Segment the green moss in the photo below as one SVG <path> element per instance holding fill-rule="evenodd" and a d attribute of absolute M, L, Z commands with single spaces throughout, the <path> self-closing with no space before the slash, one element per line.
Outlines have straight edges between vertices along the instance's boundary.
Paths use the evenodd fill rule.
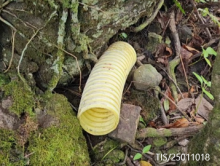
<path fill-rule="evenodd" d="M 160 147 L 166 144 L 167 142 L 167 138 L 163 137 L 159 138 L 155 138 L 153 141 L 154 146 L 159 147 Z"/>
<path fill-rule="evenodd" d="M 168 150 L 167 153 L 170 154 L 176 154 L 180 153 L 180 148 L 179 150 L 178 146 L 174 146 L 174 147 Z"/>
<path fill-rule="evenodd" d="M 148 131 L 148 135 L 151 137 L 160 137 L 162 136 L 158 133 L 157 129 L 151 128 L 149 128 Z M 172 136 L 172 134 L 170 130 L 168 129 L 163 129 L 163 133 L 165 133 L 163 135 L 167 137 Z"/>
<path fill-rule="evenodd" d="M 8 76 L 4 74 L 0 74 L 0 87 L 3 85 L 7 84 L 9 81 L 9 80 Z"/>
<path fill-rule="evenodd" d="M 0 161 L 1 165 L 10 166 L 20 166 L 24 165 L 25 161 L 20 157 L 18 156 L 22 156 L 22 151 L 20 147 L 20 150 L 16 144 L 15 135 L 13 131 L 4 129 L 0 129 Z"/>
<path fill-rule="evenodd" d="M 79 122 L 72 110 L 69 103 L 65 97 L 61 95 L 55 94 L 47 103 L 46 107 L 47 113 L 57 119 L 58 124 L 52 126 L 45 129 L 42 129 L 34 133 L 31 137 L 29 141 L 30 146 L 28 148 L 29 153 L 34 153 L 30 157 L 30 165 L 39 165 L 37 166 L 46 165 L 58 165 L 56 166 L 65 165 L 90 165 L 89 162 L 90 161 L 84 136 L 83 137 L 81 126 L 80 128 Z"/>
<path fill-rule="evenodd" d="M 115 164 L 121 162 L 119 161 L 123 161 L 124 157 L 125 157 L 124 152 L 116 148 L 119 146 L 119 143 L 116 141 L 109 139 L 106 140 L 98 144 L 94 149 L 94 155 L 95 161 L 99 161 L 99 163 L 97 163 L 97 166 L 105 165 L 110 164 Z"/>
<path fill-rule="evenodd" d="M 135 105 L 141 106 L 142 109 L 141 114 L 145 122 L 148 123 L 153 119 L 159 114 L 160 114 L 159 103 L 159 99 L 153 96 L 148 93 L 141 91 L 131 89 L 131 95 L 125 100 L 128 102 Z"/>
<path fill-rule="evenodd" d="M 5 95 L 8 96 L 12 96 L 13 101 L 13 105 L 10 107 L 10 111 L 18 115 L 19 116 L 23 113 L 28 113 L 29 115 L 33 115 L 33 111 L 32 110 L 34 106 L 34 94 L 28 90 L 26 86 L 20 81 L 13 81 L 8 84 L 4 86 Z"/>

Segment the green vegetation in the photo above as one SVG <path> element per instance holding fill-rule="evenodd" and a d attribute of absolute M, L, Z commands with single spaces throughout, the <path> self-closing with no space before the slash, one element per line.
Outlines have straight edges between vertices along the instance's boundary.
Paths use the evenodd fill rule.
<path fill-rule="evenodd" d="M 201 85 L 202 91 L 204 93 L 212 100 L 214 99 L 213 95 L 208 91 L 207 92 L 207 87 L 211 87 L 211 81 L 207 81 L 204 77 L 197 74 L 198 73 L 193 72 L 193 73 L 199 81 Z"/>
<path fill-rule="evenodd" d="M 4 74 L 0 74 L 0 87 L 3 85 L 7 84 L 7 82 L 8 84 L 10 80 L 8 76 Z"/>
<path fill-rule="evenodd" d="M 95 160 L 96 162 L 97 160 L 96 166 L 101 166 L 112 165 L 124 160 L 125 156 L 124 152 L 123 151 L 118 149 L 119 147 L 120 149 L 120 145 L 118 141 L 107 138 L 103 141 L 97 144 L 93 149 L 93 156 Z"/>
<path fill-rule="evenodd" d="M 139 122 L 143 123 L 146 128 L 147 125 L 144 120 L 142 116 L 140 116 L 139 121 Z"/>
<path fill-rule="evenodd" d="M 220 27 L 220 23 L 217 17 L 210 13 L 208 8 L 203 9 L 199 8 L 198 11 L 201 11 L 203 16 L 205 17 L 208 16 L 210 17 L 212 21 Z"/>
<path fill-rule="evenodd" d="M 11 81 L 9 84 L 5 85 L 3 89 L 4 89 L 6 97 L 7 96 L 12 96 L 13 101 L 13 105 L 11 106 L 10 111 L 14 113 L 19 116 L 23 113 L 26 113 L 32 116 L 34 114 L 32 110 L 34 107 L 34 96 L 33 92 L 30 92 L 26 87 L 22 81 Z"/>
<path fill-rule="evenodd" d="M 55 94 L 47 103 L 46 107 L 48 116 L 52 116 L 48 120 L 52 118 L 55 119 L 50 122 L 53 125 L 44 129 L 41 129 L 32 134 L 32 135 L 29 139 L 29 144 L 28 150 L 31 155 L 30 158 L 30 164 L 33 165 L 43 166 L 44 165 L 82 165 L 86 166 L 90 165 L 90 160 L 88 155 L 86 142 L 84 137 L 78 120 L 74 114 L 70 105 L 65 97 L 61 95 Z M 46 123 L 45 118 L 43 123 Z"/>
<path fill-rule="evenodd" d="M 211 67 L 212 66 L 211 63 L 208 58 L 210 54 L 211 55 L 217 56 L 217 54 L 215 50 L 210 47 L 206 48 L 207 49 L 202 48 L 202 55 L 206 61 L 209 66 Z"/>
<path fill-rule="evenodd" d="M 178 0 L 173 0 L 173 1 L 175 4 L 180 10 L 184 15 L 185 13 L 185 12 L 180 3 Z"/>
<path fill-rule="evenodd" d="M 204 93 L 212 100 L 214 99 L 213 95 L 208 91 L 207 90 L 208 86 L 210 89 L 211 85 L 211 81 L 207 81 L 203 76 L 201 76 L 198 74 L 194 72 L 193 73 L 195 76 L 199 81 L 202 89 L 202 93 Z M 207 64 L 211 67 L 212 67 L 210 60 L 208 59 L 209 55 L 212 55 L 217 56 L 217 53 L 213 48 L 209 47 L 205 49 L 203 47 L 202 50 L 202 55 L 204 58 Z"/>
<path fill-rule="evenodd" d="M 123 32 L 119 34 L 119 39 L 124 40 L 126 40 L 128 37 L 129 36 L 125 33 Z"/>
<path fill-rule="evenodd" d="M 142 155 L 148 152 L 149 152 L 149 151 L 151 147 L 151 145 L 148 145 L 144 147 L 142 151 L 142 153 L 136 153 L 136 155 L 135 155 L 133 160 L 137 160 L 142 158 Z"/>

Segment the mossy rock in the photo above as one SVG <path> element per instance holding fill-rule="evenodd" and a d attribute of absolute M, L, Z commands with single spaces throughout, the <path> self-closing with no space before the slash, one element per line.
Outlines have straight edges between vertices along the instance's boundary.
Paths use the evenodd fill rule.
<path fill-rule="evenodd" d="M 13 81 L 12 81 L 3 87 L 4 93 L 5 91 L 5 96 L 12 96 L 13 102 L 13 104 L 10 109 L 11 112 L 17 114 L 15 115 L 19 116 L 24 113 L 29 113 L 27 114 L 32 115 L 34 114 L 32 110 L 34 106 L 34 93 L 30 91 L 26 85 L 21 81 L 15 81 L 17 80 Z"/>
<path fill-rule="evenodd" d="M 1 166 L 21 166 L 25 164 L 25 160 L 22 159 L 24 159 L 22 156 L 22 148 L 16 145 L 16 139 L 15 132 L 11 130 L 1 129 L 0 130 L 0 162 Z"/>
<path fill-rule="evenodd" d="M 160 147 L 166 144 L 167 142 L 167 138 L 165 137 L 161 137 L 163 138 L 155 138 L 153 141 L 154 146 L 156 147 Z"/>
<path fill-rule="evenodd" d="M 125 157 L 125 156 L 124 152 L 118 149 L 117 147 L 119 147 L 119 142 L 116 141 L 111 139 L 106 139 L 106 140 L 96 145 L 93 152 L 94 154 L 94 158 L 97 163 L 96 162 L 96 166 L 111 166 L 123 161 Z"/>
<path fill-rule="evenodd" d="M 47 114 L 55 119 L 55 120 L 51 126 L 44 129 L 43 128 L 35 132 L 29 139 L 29 145 L 28 149 L 29 153 L 34 153 L 30 157 L 30 165 L 37 166 L 49 165 L 54 166 L 58 166 L 63 165 L 67 166 L 74 165 L 83 165 L 85 166 L 90 165 L 90 161 L 87 147 L 85 138 L 84 138 L 81 127 L 80 128 L 79 122 L 76 116 L 67 100 L 64 96 L 58 94 L 54 94 L 51 98 L 46 105 Z"/>

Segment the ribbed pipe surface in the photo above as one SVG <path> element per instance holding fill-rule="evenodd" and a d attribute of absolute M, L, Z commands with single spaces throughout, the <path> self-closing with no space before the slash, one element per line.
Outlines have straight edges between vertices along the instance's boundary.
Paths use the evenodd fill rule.
<path fill-rule="evenodd" d="M 112 44 L 104 53 L 99 60 L 92 70 L 85 87 L 82 96 L 78 112 L 78 116 L 80 123 L 84 130 L 91 134 L 96 135 L 103 135 L 107 134 L 112 131 L 116 128 L 119 122 L 120 114 L 120 110 L 122 94 L 125 82 L 130 71 L 132 67 L 136 61 L 136 55 L 135 51 L 131 45 L 125 42 L 120 41 Z"/>

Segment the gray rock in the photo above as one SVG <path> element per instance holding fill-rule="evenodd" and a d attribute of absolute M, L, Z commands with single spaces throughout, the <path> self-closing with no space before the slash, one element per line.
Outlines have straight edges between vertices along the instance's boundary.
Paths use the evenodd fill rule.
<path fill-rule="evenodd" d="M 158 86 L 162 79 L 162 75 L 159 73 L 157 71 L 153 66 L 149 64 L 146 64 L 139 67 L 139 68 L 135 70 L 133 78 L 134 84 L 136 89 L 141 90 L 146 90 L 153 87 Z"/>
<path fill-rule="evenodd" d="M 129 104 L 122 104 L 122 106 L 120 114 L 120 121 L 116 129 L 110 133 L 109 132 L 109 136 L 115 139 L 129 143 L 131 143 L 131 144 L 135 142 L 135 138 L 138 124 L 140 116 L 141 107 Z"/>

